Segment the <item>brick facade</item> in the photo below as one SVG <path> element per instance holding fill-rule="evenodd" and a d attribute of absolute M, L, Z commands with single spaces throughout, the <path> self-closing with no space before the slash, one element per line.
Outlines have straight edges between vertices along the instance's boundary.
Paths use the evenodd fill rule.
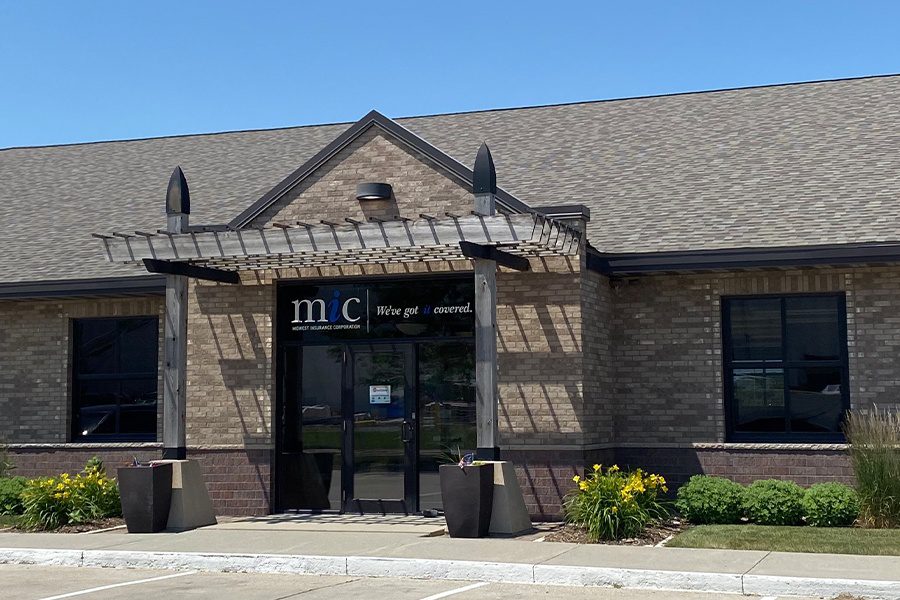
<path fill-rule="evenodd" d="M 346 217 L 362 220 L 372 217 L 387 218 L 400 215 L 414 218 L 424 211 L 437 216 L 448 212 L 463 214 L 472 211 L 472 192 L 443 172 L 429 159 L 373 126 L 322 165 L 299 185 L 253 221 L 257 225 L 278 221 L 286 222 L 299 221 L 318 223 L 320 219 L 343 223 Z M 357 184 L 362 182 L 384 182 L 392 185 L 394 196 L 393 200 L 359 202 L 355 198 Z"/>
<path fill-rule="evenodd" d="M 900 268 L 813 269 L 610 278 L 586 270 L 583 257 L 531 259 L 532 272 L 501 271 L 498 277 L 498 346 L 501 441 L 505 455 L 516 462 L 528 507 L 534 518 L 557 518 L 572 476 L 595 462 L 639 466 L 663 473 L 676 485 L 695 472 L 722 474 L 744 481 L 762 477 L 793 478 L 804 484 L 851 476 L 842 446 L 730 444 L 724 434 L 721 297 L 731 295 L 797 292 L 843 291 L 847 299 L 851 397 L 854 407 L 900 403 L 900 372 L 893 357 L 900 341 Z M 409 275 L 412 286 L 420 273 L 471 272 L 470 262 L 397 264 L 245 272 L 239 286 L 192 281 L 189 287 L 187 437 L 190 455 L 199 459 L 216 509 L 227 514 L 260 514 L 269 512 L 273 442 L 275 285 L 278 279 L 338 278 L 355 275 Z M 162 298 L 138 298 L 0 302 L 0 434 L 12 447 L 21 474 L 34 475 L 77 470 L 96 453 L 111 465 L 159 454 L 159 445 L 77 445 L 69 443 L 69 328 L 72 317 L 162 314 Z M 339 152 L 255 221 L 256 225 L 278 221 L 318 221 L 468 212 L 472 205 L 471 191 L 417 152 L 374 127 Z M 359 203 L 354 196 L 357 182 L 386 181 L 395 187 L 392 201 Z"/>
<path fill-rule="evenodd" d="M 189 457 L 198 461 L 216 514 L 231 515 L 260 515 L 269 513 L 271 484 L 270 473 L 271 453 L 266 450 L 188 447 Z M 14 474 L 18 476 L 31 477 L 51 475 L 66 472 L 73 474 L 82 470 L 88 460 L 95 456 L 103 461 L 107 471 L 113 478 L 118 467 L 130 464 L 135 456 L 142 462 L 161 458 L 161 447 L 157 444 L 63 444 L 59 445 L 25 445 L 15 446 L 11 454 L 16 467 Z"/>
<path fill-rule="evenodd" d="M 124 316 L 160 316 L 160 342 L 162 342 L 162 297 L 143 298 L 55 300 L 0 301 L 0 410 L 0 443 L 62 443 L 70 441 L 71 411 L 71 375 L 70 344 L 72 320 L 78 318 Z M 158 397 L 162 396 L 161 367 Z"/>
<path fill-rule="evenodd" d="M 560 259 L 553 261 L 532 261 L 534 272 L 503 272 L 497 277 L 498 295 L 497 317 L 500 394 L 500 431 L 504 445 L 517 448 L 558 444 L 581 445 L 585 439 L 582 361 L 582 329 L 580 275 L 577 263 Z"/>

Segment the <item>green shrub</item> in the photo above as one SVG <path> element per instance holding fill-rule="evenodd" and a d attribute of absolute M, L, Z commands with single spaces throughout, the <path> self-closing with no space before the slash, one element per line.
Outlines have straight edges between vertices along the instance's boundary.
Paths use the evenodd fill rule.
<path fill-rule="evenodd" d="M 694 475 L 678 490 L 676 506 L 680 513 L 691 522 L 697 524 L 732 524 L 739 523 L 743 514 L 744 487 L 737 483 L 724 478 L 701 475 Z"/>
<path fill-rule="evenodd" d="M 802 500 L 803 513 L 807 524 L 819 527 L 846 527 L 852 525 L 859 515 L 860 507 L 858 494 L 854 489 L 846 485 L 838 483 L 821 483 L 812 486 L 806 490 Z"/>
<path fill-rule="evenodd" d="M 0 445 L 0 479 L 9 477 L 10 472 L 15 469 L 15 465 L 11 461 L 7 449 L 5 445 Z"/>
<path fill-rule="evenodd" d="M 85 470 L 73 478 L 66 472 L 58 477 L 36 478 L 28 481 L 22 495 L 24 521 L 27 527 L 45 529 L 54 529 L 67 524 L 77 524 L 89 522 L 100 518 L 121 516 L 121 509 L 119 491 L 115 481 L 107 477 L 101 466 L 89 463 Z"/>
<path fill-rule="evenodd" d="M 900 411 L 875 409 L 865 412 L 852 411 L 848 416 L 844 428 L 850 447 L 850 457 L 857 483 L 856 487 L 860 500 L 860 522 L 867 527 L 890 528 L 900 527 Z"/>
<path fill-rule="evenodd" d="M 804 490 L 794 482 L 770 479 L 756 481 L 745 489 L 743 506 L 746 514 L 751 521 L 763 525 L 796 525 L 801 523 L 803 512 L 801 503 L 804 496 Z"/>
<path fill-rule="evenodd" d="M 22 513 L 23 507 L 21 498 L 21 494 L 25 487 L 27 479 L 23 477 L 5 477 L 0 479 L 0 515 L 18 515 Z"/>
<path fill-rule="evenodd" d="M 589 536 L 595 540 L 608 540 L 634 537 L 641 533 L 648 525 L 665 517 L 668 513 L 659 499 L 660 492 L 667 492 L 664 478 L 655 474 L 646 474 L 640 469 L 623 473 L 615 464 L 604 472 L 600 465 L 594 465 L 592 471 L 583 479 L 577 475 L 572 479 L 579 486 L 567 494 L 564 505 L 567 521 L 585 528 Z"/>

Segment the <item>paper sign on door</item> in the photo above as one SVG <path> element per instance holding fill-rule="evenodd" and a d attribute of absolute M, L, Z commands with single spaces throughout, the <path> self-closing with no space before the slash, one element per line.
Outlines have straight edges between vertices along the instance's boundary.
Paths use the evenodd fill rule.
<path fill-rule="evenodd" d="M 371 385 L 369 388 L 369 398 L 370 404 L 391 404 L 391 385 Z"/>

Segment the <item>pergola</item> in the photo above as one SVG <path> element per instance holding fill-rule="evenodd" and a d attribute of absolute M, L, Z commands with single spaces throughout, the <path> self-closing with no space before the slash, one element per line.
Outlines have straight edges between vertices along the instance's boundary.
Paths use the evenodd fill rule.
<path fill-rule="evenodd" d="M 101 239 L 108 261 L 119 263 L 143 263 L 150 271 L 183 275 L 228 283 L 238 283 L 238 272 L 245 270 L 464 260 L 470 258 L 491 258 L 501 265 L 520 270 L 528 270 L 528 257 L 577 255 L 582 241 L 582 231 L 536 213 L 482 215 L 473 213 L 465 216 L 447 214 L 439 217 L 422 214 L 418 219 L 401 218 L 363 222 L 347 219 L 345 223 L 321 222 L 314 224 L 300 222 L 276 223 L 266 227 L 241 229 L 205 228 L 178 233 L 162 230 L 152 233 L 138 231 L 131 234 L 94 235 Z"/>
<path fill-rule="evenodd" d="M 584 231 L 538 212 L 496 214 L 497 185 L 493 162 L 485 144 L 478 152 L 473 173 L 474 209 L 470 214 L 421 215 L 417 218 L 370 219 L 364 222 L 348 218 L 341 222 L 275 222 L 265 227 L 189 226 L 190 199 L 187 183 L 179 167 L 172 175 L 167 195 L 168 228 L 154 232 L 92 234 L 100 240 L 109 262 L 144 265 L 148 271 L 166 274 L 164 405 L 163 428 L 164 458 L 183 459 L 186 455 L 185 421 L 186 411 L 187 278 L 194 278 L 239 285 L 241 271 L 353 265 L 470 260 L 474 263 L 475 303 L 475 345 L 477 453 L 480 459 L 499 459 L 497 422 L 498 412 L 496 317 L 496 265 L 523 271 L 529 270 L 529 257 L 576 256 L 585 249 Z"/>

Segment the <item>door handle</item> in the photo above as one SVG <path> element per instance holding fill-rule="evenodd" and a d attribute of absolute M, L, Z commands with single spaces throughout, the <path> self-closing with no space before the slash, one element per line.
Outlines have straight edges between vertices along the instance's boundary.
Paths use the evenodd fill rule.
<path fill-rule="evenodd" d="M 412 441 L 413 431 L 412 424 L 408 421 L 404 420 L 401 426 L 401 441 L 404 443 L 409 443 Z"/>

